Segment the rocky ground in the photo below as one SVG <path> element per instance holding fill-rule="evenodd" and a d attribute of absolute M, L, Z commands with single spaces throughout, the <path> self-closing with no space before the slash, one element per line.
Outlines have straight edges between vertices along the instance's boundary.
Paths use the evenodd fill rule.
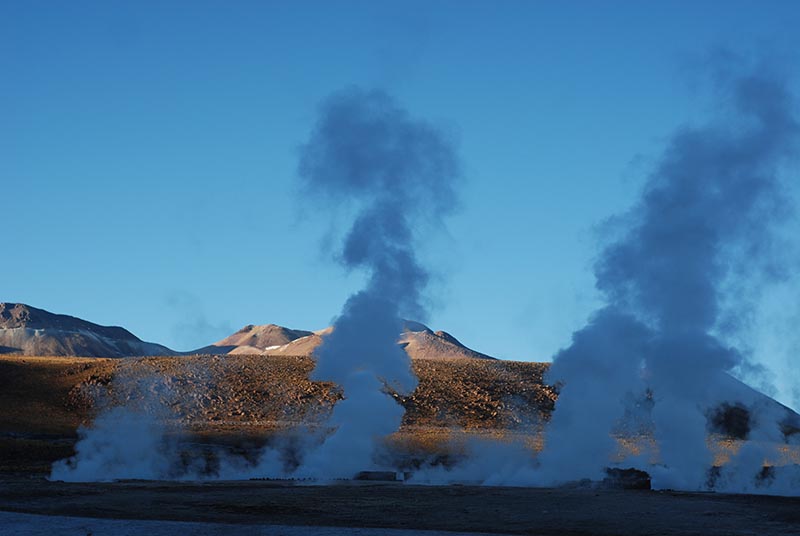
<path fill-rule="evenodd" d="M 318 426 L 342 395 L 337 385 L 308 379 L 315 363 L 308 356 L 206 355 L 113 359 L 53 357 L 0 356 L 0 471 L 48 472 L 53 461 L 72 455 L 79 425 L 90 425 L 100 410 L 118 405 L 143 411 L 168 424 L 183 440 L 194 443 L 253 448 L 263 445 L 276 433 L 299 426 Z M 401 429 L 391 440 L 405 453 L 402 459 L 446 455 L 467 436 L 520 439 L 535 450 L 541 446 L 541 428 L 552 412 L 558 393 L 543 380 L 548 364 L 481 359 L 462 358 L 456 359 L 412 359 L 420 384 L 409 396 L 391 393 L 406 410 Z M 719 463 L 724 463 L 740 447 L 742 420 L 748 420 L 737 407 L 727 409 L 727 429 L 714 436 L 713 446 Z M 639 440 L 620 439 L 621 450 L 638 454 Z M 785 455 L 774 463 L 798 463 L 800 453 L 787 448 Z"/>
<path fill-rule="evenodd" d="M 89 424 L 100 409 L 119 404 L 135 407 L 159 416 L 203 440 L 230 443 L 245 438 L 253 440 L 263 439 L 273 432 L 300 424 L 319 423 L 342 395 L 332 383 L 310 381 L 308 376 L 314 365 L 310 357 L 276 356 L 212 355 L 204 356 L 103 359 L 0 356 L 0 407 L 10 409 L 0 412 L 0 450 L 3 454 L 0 470 L 48 471 L 51 461 L 70 455 L 78 426 Z M 454 431 L 484 434 L 529 433 L 549 418 L 557 394 L 543 381 L 546 364 L 513 362 L 464 358 L 447 360 L 414 359 L 413 367 L 421 382 L 410 396 L 393 395 L 407 410 L 398 440 L 410 447 L 434 449 Z"/>
<path fill-rule="evenodd" d="M 279 426 L 286 423 L 315 422 L 320 420 L 343 395 L 333 383 L 309 381 L 309 374 L 315 365 L 310 357 L 230 355 L 127 359 L 99 363 L 83 362 L 77 367 L 64 367 L 62 373 L 76 380 L 65 396 L 64 408 L 85 419 L 104 404 L 141 403 L 152 412 L 167 410 L 165 416 L 180 419 L 193 426 L 213 425 L 219 423 L 247 426 Z M 514 429 L 540 423 L 552 410 L 556 395 L 543 381 L 544 364 L 465 359 L 443 361 L 422 359 L 413 361 L 413 368 L 420 380 L 417 390 L 408 396 L 392 393 L 405 410 L 404 426 L 457 427 L 467 429 Z"/>

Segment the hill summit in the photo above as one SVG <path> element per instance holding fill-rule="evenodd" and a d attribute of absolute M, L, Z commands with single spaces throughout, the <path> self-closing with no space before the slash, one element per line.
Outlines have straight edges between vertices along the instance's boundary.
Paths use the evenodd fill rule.
<path fill-rule="evenodd" d="M 273 324 L 259 325 L 248 324 L 233 334 L 211 345 L 199 349 L 191 353 L 198 354 L 261 354 L 284 346 L 295 340 L 313 335 L 312 331 L 296 330 Z"/>

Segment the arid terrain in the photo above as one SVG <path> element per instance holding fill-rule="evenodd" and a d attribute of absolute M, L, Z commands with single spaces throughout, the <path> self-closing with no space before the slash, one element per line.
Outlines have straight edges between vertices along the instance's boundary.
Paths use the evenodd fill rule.
<path fill-rule="evenodd" d="M 79 427 L 89 426 L 102 410 L 121 405 L 155 416 L 180 446 L 183 455 L 212 461 L 221 454 L 247 457 L 288 432 L 319 427 L 343 393 L 335 384 L 310 380 L 314 364 L 312 353 L 328 330 L 314 332 L 271 325 L 249 325 L 221 341 L 200 349 L 203 354 L 180 354 L 162 346 L 145 343 L 122 328 L 106 327 L 18 304 L 9 304 L 0 312 L 4 345 L 0 352 L 0 442 L 0 510 L 55 516 L 248 524 L 415 529 L 511 534 L 695 534 L 699 535 L 800 534 L 800 501 L 790 498 L 661 492 L 619 488 L 619 482 L 594 483 L 582 482 L 556 489 L 506 488 L 470 485 L 426 486 L 395 482 L 346 481 L 324 485 L 287 481 L 246 481 L 67 483 L 47 480 L 52 463 L 73 455 Z M 498 360 L 464 346 L 450 334 L 409 321 L 399 342 L 409 355 L 420 385 L 408 396 L 383 388 L 406 410 L 401 429 L 387 440 L 389 451 L 404 468 L 414 468 L 419 461 L 447 465 L 459 458 L 468 439 L 519 440 L 533 452 L 542 446 L 542 430 L 555 406 L 559 390 L 544 381 L 549 364 Z M 740 446 L 749 431 L 750 418 L 746 407 L 732 403 L 709 415 L 711 442 L 720 465 Z M 778 404 L 730 378 L 731 386 L 753 403 Z M 797 415 L 786 408 L 775 407 L 786 413 L 787 433 L 796 433 Z M 163 348 L 168 356 L 130 357 L 131 352 Z M 620 448 L 636 451 L 640 438 L 620 438 Z M 797 463 L 798 453 L 787 449 L 782 463 Z M 28 355 L 51 347 L 59 356 Z M 75 357 L 67 354 L 105 355 L 109 357 Z"/>
<path fill-rule="evenodd" d="M 335 384 L 309 380 L 315 362 L 309 356 L 222 355 L 174 356 L 117 359 L 64 357 L 0 356 L 0 449 L 0 471 L 47 473 L 53 461 L 72 455 L 78 427 L 89 425 L 100 410 L 124 404 L 158 417 L 184 442 L 227 446 L 244 444 L 252 448 L 266 443 L 277 433 L 301 426 L 318 426 L 343 394 Z M 415 391 L 406 397 L 385 388 L 406 410 L 401 429 L 390 439 L 404 456 L 447 455 L 445 451 L 466 437 L 521 439 L 535 450 L 541 446 L 541 428 L 549 419 L 557 398 L 557 391 L 543 381 L 548 364 L 470 358 L 411 360 L 420 383 Z M 718 463 L 723 463 L 747 433 L 748 411 L 738 406 L 724 406 L 710 422 L 717 427 L 712 430 Z M 798 453 L 788 450 L 782 463 L 797 463 Z M 637 449 L 630 439 L 621 439 L 622 449 Z"/>
<path fill-rule="evenodd" d="M 229 442 L 244 438 L 263 439 L 276 431 L 302 423 L 316 423 L 342 395 L 333 384 L 309 381 L 308 376 L 314 365 L 311 357 L 276 356 L 218 355 L 202 356 L 105 359 L 57 357 L 0 356 L 0 407 L 15 409 L 0 413 L 0 444 L 3 454 L 0 470 L 46 472 L 51 462 L 70 454 L 78 426 L 89 424 L 99 408 L 131 402 L 172 422 L 179 429 L 201 440 Z M 557 394 L 543 382 L 544 364 L 463 358 L 447 360 L 414 359 L 413 364 L 421 384 L 411 396 L 396 398 L 407 409 L 399 440 L 415 439 L 437 443 L 455 431 L 491 434 L 535 431 L 551 411 Z"/>
<path fill-rule="evenodd" d="M 98 410 L 108 404 L 143 401 L 175 424 L 187 441 L 241 448 L 262 444 L 273 433 L 302 421 L 312 421 L 326 412 L 341 394 L 332 384 L 312 382 L 307 377 L 314 364 L 310 357 L 220 355 L 210 356 L 109 359 L 11 356 L 0 357 L 0 494 L 0 510 L 56 515 L 124 519 L 211 521 L 219 523 L 404 528 L 512 534 L 595 534 L 599 535 L 670 534 L 725 535 L 800 533 L 800 500 L 791 498 L 600 489 L 587 484 L 555 489 L 478 487 L 469 485 L 429 486 L 395 483 L 345 482 L 325 486 L 285 482 L 253 481 L 227 482 L 124 482 L 87 484 L 46 481 L 51 462 L 72 455 L 78 425 L 89 423 Z M 414 394 L 397 400 L 407 408 L 403 428 L 392 440 L 409 452 L 441 452 L 453 434 L 534 437 L 553 407 L 556 393 L 543 382 L 544 364 L 464 358 L 447 360 L 415 359 L 412 363 L 421 383 Z"/>

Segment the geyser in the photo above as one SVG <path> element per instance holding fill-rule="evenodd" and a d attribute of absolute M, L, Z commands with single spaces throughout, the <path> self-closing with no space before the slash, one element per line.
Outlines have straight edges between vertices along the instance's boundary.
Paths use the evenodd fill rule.
<path fill-rule="evenodd" d="M 656 442 L 658 466 L 646 468 L 652 473 L 654 486 L 693 489 L 705 488 L 713 457 L 707 447 L 707 413 L 720 402 L 737 403 L 738 397 L 727 374 L 746 363 L 746 352 L 726 342 L 723 321 L 742 320 L 749 306 L 741 295 L 732 300 L 726 289 L 740 282 L 763 282 L 775 277 L 781 261 L 770 249 L 771 232 L 788 212 L 780 172 L 782 165 L 797 156 L 798 124 L 794 114 L 795 101 L 783 79 L 762 65 L 744 73 L 728 66 L 713 65 L 717 75 L 716 117 L 703 126 L 684 126 L 674 134 L 647 181 L 639 201 L 622 219 L 617 235 L 607 243 L 595 265 L 596 284 L 607 304 L 594 313 L 588 325 L 574 334 L 571 345 L 556 355 L 548 379 L 563 384 L 540 460 L 545 482 L 598 477 L 619 449 L 613 437 L 625 414 L 643 413 Z M 629 464 L 644 466 L 647 459 L 627 460 Z M 763 458 L 751 470 L 754 476 L 760 469 Z M 652 405 L 637 403 L 649 398 Z"/>
<path fill-rule="evenodd" d="M 417 385 L 407 354 L 397 344 L 405 317 L 425 318 L 421 297 L 430 277 L 415 253 L 416 233 L 423 226 L 435 225 L 453 208 L 455 200 L 454 184 L 460 173 L 454 147 L 442 131 L 425 122 L 411 117 L 386 92 L 353 88 L 331 95 L 321 106 L 319 119 L 308 142 L 302 146 L 299 171 L 305 192 L 327 209 L 342 207 L 356 211 L 338 258 L 347 269 L 364 269 L 369 276 L 366 286 L 347 300 L 330 333 L 316 353 L 317 362 L 311 378 L 336 382 L 343 390 L 344 399 L 336 405 L 328 423 L 336 431 L 307 453 L 297 473 L 318 477 L 351 477 L 361 470 L 382 469 L 377 450 L 383 438 L 400 427 L 404 409 L 389 393 L 399 396 L 409 394 Z"/>

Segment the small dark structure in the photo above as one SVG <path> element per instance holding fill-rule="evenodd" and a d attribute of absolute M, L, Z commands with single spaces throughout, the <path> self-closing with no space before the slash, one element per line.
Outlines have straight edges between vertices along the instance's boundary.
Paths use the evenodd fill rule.
<path fill-rule="evenodd" d="M 405 472 L 387 471 L 361 471 L 354 476 L 352 480 L 363 481 L 373 481 L 396 482 L 401 482 L 406 480 L 410 477 L 410 473 Z"/>
<path fill-rule="evenodd" d="M 623 469 L 619 468 L 606 468 L 606 476 L 601 483 L 601 487 L 608 489 L 651 490 L 651 480 L 650 476 L 647 472 L 632 468 Z"/>

